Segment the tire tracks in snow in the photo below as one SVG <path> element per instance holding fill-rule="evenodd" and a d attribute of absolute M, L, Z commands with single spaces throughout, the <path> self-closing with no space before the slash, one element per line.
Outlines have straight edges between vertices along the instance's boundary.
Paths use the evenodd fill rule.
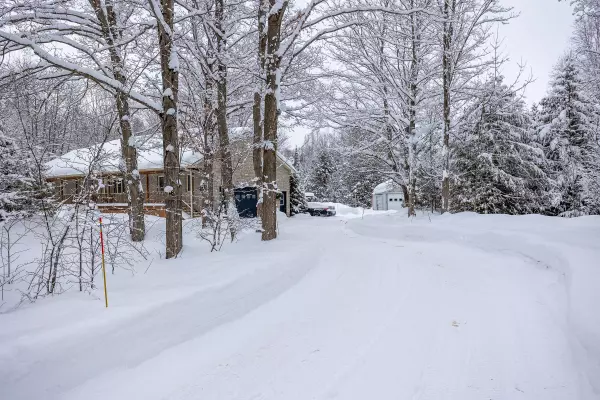
<path fill-rule="evenodd" d="M 49 399 L 60 398 L 63 394 L 89 380 L 115 370 L 130 369 L 172 348 L 199 337 L 221 326 L 236 320 L 275 299 L 302 280 L 310 271 L 318 256 L 314 253 L 304 252 L 296 256 L 306 261 L 298 264 L 301 268 L 286 267 L 275 257 L 270 267 L 260 269 L 250 276 L 244 275 L 223 285 L 219 285 L 190 292 L 180 298 L 132 315 L 128 319 L 123 318 L 115 324 L 107 324 L 93 330 L 81 331 L 67 339 L 57 338 L 52 342 L 33 346 L 11 347 L 11 353 L 2 355 L 3 361 L 0 367 L 0 386 L 9 398 L 40 398 Z M 40 380 L 43 375 L 45 382 L 55 382 L 49 387 L 29 384 Z M 36 359 L 35 364 L 21 363 L 20 359 Z M 61 368 L 54 367 L 61 364 Z"/>

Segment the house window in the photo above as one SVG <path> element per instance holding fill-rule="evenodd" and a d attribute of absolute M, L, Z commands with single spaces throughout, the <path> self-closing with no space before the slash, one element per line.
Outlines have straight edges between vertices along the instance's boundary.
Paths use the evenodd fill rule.
<path fill-rule="evenodd" d="M 164 176 L 158 176 L 158 187 L 161 192 L 164 191 L 165 184 L 165 180 Z"/>
<path fill-rule="evenodd" d="M 114 182 L 114 193 L 116 194 L 120 194 L 124 193 L 124 183 L 122 179 L 116 179 Z"/>
<path fill-rule="evenodd" d="M 99 179 L 98 182 L 98 188 L 97 192 L 101 194 L 105 194 L 108 193 L 108 189 L 107 185 L 109 182 L 102 179 Z"/>

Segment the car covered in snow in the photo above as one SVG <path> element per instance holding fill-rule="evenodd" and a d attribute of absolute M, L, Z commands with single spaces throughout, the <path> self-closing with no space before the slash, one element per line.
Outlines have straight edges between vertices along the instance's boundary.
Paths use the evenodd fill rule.
<path fill-rule="evenodd" d="M 312 202 L 308 202 L 308 213 L 312 216 L 336 216 L 336 210 L 334 205 L 330 203 Z"/>

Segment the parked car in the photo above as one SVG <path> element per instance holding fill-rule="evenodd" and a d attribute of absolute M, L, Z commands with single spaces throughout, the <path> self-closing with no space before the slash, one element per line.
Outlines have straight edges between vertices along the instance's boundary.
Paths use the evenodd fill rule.
<path fill-rule="evenodd" d="M 312 216 L 335 216 L 336 214 L 335 206 L 328 204 L 317 202 L 308 202 L 308 213 Z"/>

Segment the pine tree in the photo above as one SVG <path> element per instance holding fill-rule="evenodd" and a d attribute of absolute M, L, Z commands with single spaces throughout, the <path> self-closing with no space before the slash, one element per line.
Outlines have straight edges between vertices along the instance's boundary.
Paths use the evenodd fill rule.
<path fill-rule="evenodd" d="M 481 213 L 496 213 L 519 214 L 538 212 L 544 206 L 540 199 L 548 185 L 548 181 L 542 169 L 543 157 L 542 151 L 529 141 L 527 132 L 530 122 L 522 101 L 503 82 L 502 76 L 494 76 L 484 86 L 484 96 L 478 99 L 469 111 L 469 117 L 466 126 L 466 135 L 456 148 L 454 168 L 457 174 L 453 183 L 452 196 L 452 211 L 473 211 Z"/>
<path fill-rule="evenodd" d="M 353 207 L 360 207 L 367 208 L 372 206 L 373 188 L 384 180 L 380 173 L 374 169 L 369 161 L 355 156 L 347 156 L 346 162 L 343 164 L 342 175 L 342 194 L 344 195 L 340 202 Z"/>
<path fill-rule="evenodd" d="M 30 165 L 28 154 L 18 147 L 14 140 L 5 135 L 0 132 L 0 221 L 13 217 L 26 215 L 32 212 L 34 196 L 33 191 L 34 181 L 31 176 Z"/>
<path fill-rule="evenodd" d="M 290 177 L 290 196 L 291 214 L 292 216 L 299 213 L 304 213 L 308 209 L 308 205 L 303 191 L 301 187 L 301 182 L 299 178 L 295 172 Z"/>
<path fill-rule="evenodd" d="M 591 103 L 585 94 L 582 80 L 577 67 L 577 60 L 570 54 L 562 58 L 555 68 L 548 95 L 540 103 L 539 125 L 537 131 L 537 139 L 542 144 L 548 163 L 547 173 L 556 181 L 549 213 L 567 216 L 574 216 L 588 214 L 596 214 L 600 211 L 599 204 L 600 155 L 597 141 L 595 140 L 596 130 L 594 123 L 598 117 Z"/>
<path fill-rule="evenodd" d="M 294 149 L 293 155 L 292 164 L 294 167 L 294 168 L 299 169 L 300 167 L 300 156 L 299 151 L 297 145 Z"/>
<path fill-rule="evenodd" d="M 340 194 L 336 191 L 339 182 L 334 179 L 337 172 L 336 164 L 333 155 L 330 150 L 326 148 L 319 149 L 319 151 L 308 182 L 308 187 L 320 201 L 337 201 Z"/>

